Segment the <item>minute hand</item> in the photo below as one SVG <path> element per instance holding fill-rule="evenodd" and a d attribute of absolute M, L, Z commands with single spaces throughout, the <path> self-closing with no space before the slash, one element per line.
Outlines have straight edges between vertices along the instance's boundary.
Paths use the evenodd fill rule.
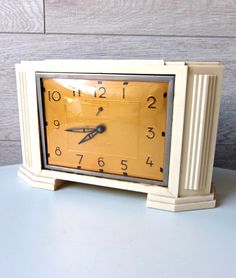
<path fill-rule="evenodd" d="M 92 132 L 97 130 L 95 129 L 97 128 L 83 127 L 74 127 L 76 128 L 71 128 L 65 129 L 65 131 L 70 132 L 86 133 Z"/>

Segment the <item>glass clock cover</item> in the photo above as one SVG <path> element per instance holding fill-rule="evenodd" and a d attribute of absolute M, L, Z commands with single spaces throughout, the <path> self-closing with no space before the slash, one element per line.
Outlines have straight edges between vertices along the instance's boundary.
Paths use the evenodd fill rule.
<path fill-rule="evenodd" d="M 174 76 L 134 75 L 60 74 L 37 73 L 37 85 L 43 165 L 44 168 L 112 178 L 155 184 L 165 185 L 168 177 L 169 152 L 173 93 L 174 89 Z"/>

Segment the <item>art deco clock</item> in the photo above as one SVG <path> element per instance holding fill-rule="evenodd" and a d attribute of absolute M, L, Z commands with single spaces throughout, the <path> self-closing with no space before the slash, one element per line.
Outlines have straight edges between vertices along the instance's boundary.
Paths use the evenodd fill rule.
<path fill-rule="evenodd" d="M 65 181 L 72 181 L 147 193 L 147 206 L 174 211 L 215 207 L 214 189 L 211 181 L 220 101 L 220 90 L 222 81 L 223 67 L 217 63 L 176 62 L 125 60 L 59 60 L 57 61 L 26 62 L 16 65 L 23 159 L 23 164 L 17 173 L 33 186 L 53 190 Z"/>

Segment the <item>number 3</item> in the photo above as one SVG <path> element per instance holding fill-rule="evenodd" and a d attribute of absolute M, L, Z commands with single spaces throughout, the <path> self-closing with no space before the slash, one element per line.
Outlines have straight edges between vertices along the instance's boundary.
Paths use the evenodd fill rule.
<path fill-rule="evenodd" d="M 148 139 L 153 139 L 155 136 L 154 128 L 152 127 L 148 127 L 147 133 L 146 136 Z"/>

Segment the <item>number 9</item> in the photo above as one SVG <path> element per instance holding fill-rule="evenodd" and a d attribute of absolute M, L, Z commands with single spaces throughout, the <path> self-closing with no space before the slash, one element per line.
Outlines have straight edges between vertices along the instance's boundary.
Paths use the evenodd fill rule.
<path fill-rule="evenodd" d="M 54 120 L 54 125 L 58 130 L 60 127 L 60 122 L 58 120 Z"/>

